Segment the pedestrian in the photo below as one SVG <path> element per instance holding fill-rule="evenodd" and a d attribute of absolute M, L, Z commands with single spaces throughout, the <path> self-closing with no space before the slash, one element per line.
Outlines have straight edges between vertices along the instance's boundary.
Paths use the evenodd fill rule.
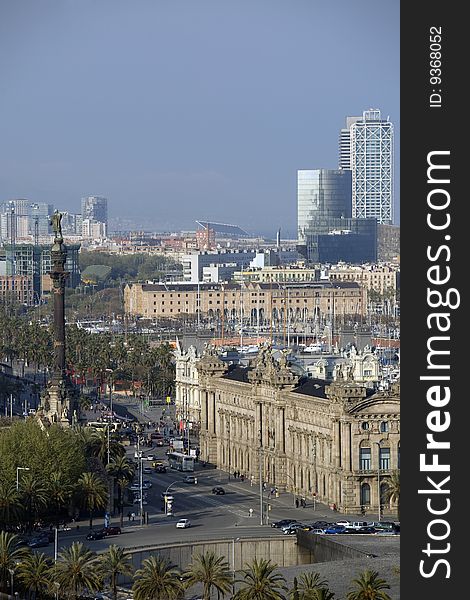
<path fill-rule="evenodd" d="M 299 508 L 299 499 L 297 498 L 296 497 L 295 502 L 296 508 Z"/>
<path fill-rule="evenodd" d="M 243 473 L 240 478 L 242 483 L 243 481 L 244 483 L 245 476 Z"/>
<path fill-rule="evenodd" d="M 132 518 L 133 523 L 135 520 L 135 512 L 132 512 L 131 516 Z"/>
<path fill-rule="evenodd" d="M 250 486 L 252 487 L 254 484 L 255 479 L 254 475 L 252 475 L 250 481 Z"/>
<path fill-rule="evenodd" d="M 234 477 L 235 480 L 237 476 L 237 471 L 234 471 L 233 477 Z"/>
<path fill-rule="evenodd" d="M 127 515 L 128 517 L 128 522 L 130 522 L 132 517 L 132 513 L 129 511 Z"/>
<path fill-rule="evenodd" d="M 253 510 L 251 507 L 249 510 L 249 517 L 252 517 L 253 511 Z"/>

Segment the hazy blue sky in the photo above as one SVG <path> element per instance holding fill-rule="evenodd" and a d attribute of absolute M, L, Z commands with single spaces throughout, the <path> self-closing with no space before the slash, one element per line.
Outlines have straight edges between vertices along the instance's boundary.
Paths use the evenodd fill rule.
<path fill-rule="evenodd" d="M 251 231 L 274 232 L 279 227 L 294 236 L 296 229 L 296 169 L 337 168 L 338 134 L 346 115 L 361 114 L 366 108 L 377 107 L 395 123 L 396 198 L 398 202 L 399 120 L 399 1 L 391 0 L 0 0 L 0 201 L 19 196 L 52 203 L 62 209 L 80 212 L 80 197 L 91 194 L 108 196 L 110 217 L 130 217 L 155 229 L 193 228 L 196 217 L 237 223 Z"/>

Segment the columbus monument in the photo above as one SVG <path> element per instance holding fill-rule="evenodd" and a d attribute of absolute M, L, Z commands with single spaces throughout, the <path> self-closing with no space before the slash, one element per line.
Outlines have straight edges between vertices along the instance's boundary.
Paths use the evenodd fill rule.
<path fill-rule="evenodd" d="M 65 348 L 65 283 L 69 273 L 64 269 L 67 257 L 67 249 L 63 240 L 61 224 L 62 214 L 56 210 L 51 219 L 51 223 L 54 234 L 54 240 L 51 251 L 51 258 L 52 268 L 50 275 L 52 282 L 53 310 L 54 359 L 52 375 L 49 381 L 41 402 L 41 409 L 42 417 L 46 419 L 51 423 L 60 423 L 64 428 L 78 422 L 79 413 L 78 394 L 66 371 Z"/>

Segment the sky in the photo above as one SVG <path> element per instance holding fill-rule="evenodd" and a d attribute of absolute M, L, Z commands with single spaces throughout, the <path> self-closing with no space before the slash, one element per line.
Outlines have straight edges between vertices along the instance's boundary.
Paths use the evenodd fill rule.
<path fill-rule="evenodd" d="M 16 197 L 52 203 L 61 210 L 79 212 L 83 195 L 107 196 L 110 217 L 128 218 L 148 230 L 168 231 L 195 228 L 196 218 L 238 224 L 253 233 L 272 234 L 281 226 L 283 237 L 295 237 L 297 213 L 297 169 L 338 168 L 338 135 L 347 115 L 359 115 L 368 108 L 379 108 L 395 125 L 395 223 L 399 220 L 399 0 L 115 0 L 0 0 L 0 202 Z"/>

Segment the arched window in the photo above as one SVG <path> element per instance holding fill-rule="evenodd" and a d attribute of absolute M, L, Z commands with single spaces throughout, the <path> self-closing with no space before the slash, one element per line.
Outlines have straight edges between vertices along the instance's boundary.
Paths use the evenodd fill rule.
<path fill-rule="evenodd" d="M 389 423 L 386 421 L 382 421 L 380 424 L 380 432 L 384 433 L 389 431 Z"/>
<path fill-rule="evenodd" d="M 361 425 L 361 429 L 365 431 L 368 430 L 369 430 L 369 423 L 367 422 L 362 422 Z"/>
<path fill-rule="evenodd" d="M 366 483 L 361 484 L 360 493 L 360 502 L 361 506 L 365 506 L 370 505 L 370 485 Z"/>

